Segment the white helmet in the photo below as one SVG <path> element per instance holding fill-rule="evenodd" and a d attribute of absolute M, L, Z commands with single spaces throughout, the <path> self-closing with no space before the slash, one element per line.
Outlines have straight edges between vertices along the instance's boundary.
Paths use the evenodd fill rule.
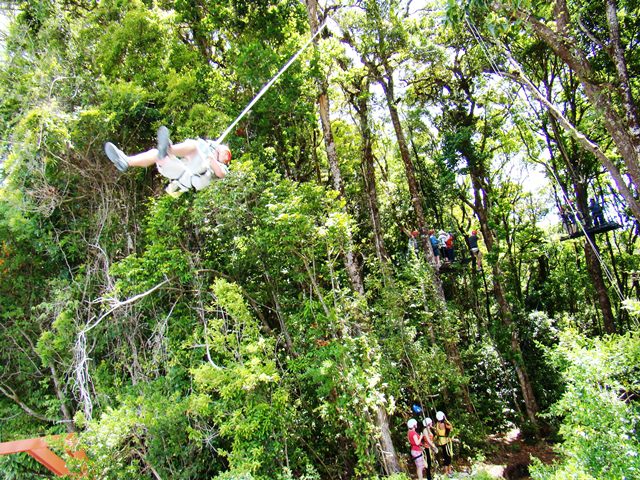
<path fill-rule="evenodd" d="M 445 415 L 442 411 L 438 411 L 436 414 L 436 419 L 439 421 L 443 421 L 445 419 Z"/>
<path fill-rule="evenodd" d="M 428 417 L 423 420 L 423 425 L 424 427 L 428 427 L 432 425 L 433 423 L 432 419 Z"/>
<path fill-rule="evenodd" d="M 408 428 L 411 429 L 416 428 L 417 424 L 417 422 L 416 420 L 412 418 L 413 419 L 408 420 L 407 425 Z"/>

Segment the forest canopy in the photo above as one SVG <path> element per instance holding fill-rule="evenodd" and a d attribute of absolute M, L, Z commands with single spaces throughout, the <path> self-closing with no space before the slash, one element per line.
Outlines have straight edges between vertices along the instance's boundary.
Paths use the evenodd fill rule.
<path fill-rule="evenodd" d="M 531 460 L 528 470 L 533 479 L 620 479 L 640 476 L 640 329 L 640 191 L 640 4 L 627 0 L 482 1 L 478 0 L 252 0 L 32 0 L 3 2 L 0 83 L 0 442 L 71 433 L 89 460 L 70 459 L 62 445 L 52 446 L 73 473 L 101 479 L 281 479 L 414 478 L 406 423 L 444 413 L 453 426 L 453 469 L 481 480 L 479 465 L 493 453 L 488 439 L 518 429 L 523 441 L 553 446 L 554 461 Z M 233 154 L 228 173 L 202 190 L 166 195 L 167 180 L 152 166 L 118 171 L 104 152 L 108 141 L 130 154 L 156 148 L 158 128 L 167 126 L 173 141 L 218 138 L 297 51 L 299 55 L 224 139 Z M 2 478 L 36 479 L 56 476 L 23 452 L 0 457 Z"/>

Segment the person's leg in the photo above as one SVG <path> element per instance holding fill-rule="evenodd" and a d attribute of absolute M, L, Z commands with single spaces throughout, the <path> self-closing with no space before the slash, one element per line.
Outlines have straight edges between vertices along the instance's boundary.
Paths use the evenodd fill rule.
<path fill-rule="evenodd" d="M 174 145 L 170 145 L 168 149 L 168 154 L 173 155 L 184 158 L 190 158 L 198 153 L 197 146 L 197 140 L 189 139 Z"/>
<path fill-rule="evenodd" d="M 445 445 L 444 451 L 445 449 L 446 459 L 445 463 L 446 465 L 446 473 L 448 474 L 452 474 L 453 472 L 452 459 L 452 446 L 451 442 L 450 442 Z"/>
<path fill-rule="evenodd" d="M 158 150 L 156 147 L 145 152 L 130 156 L 128 156 L 128 160 L 129 166 L 147 167 L 153 165 L 159 160 L 158 155 Z M 189 158 L 197 153 L 197 141 L 190 139 L 183 142 L 169 146 L 167 154 L 177 156 L 175 157 Z"/>
<path fill-rule="evenodd" d="M 430 450 L 426 450 L 428 451 L 425 451 L 426 461 L 426 479 L 428 480 L 432 480 L 432 472 L 431 474 L 432 466 L 432 453 Z"/>
<path fill-rule="evenodd" d="M 158 159 L 158 150 L 154 148 L 138 154 L 132 155 L 127 157 L 127 159 L 129 166 L 138 167 L 148 167 L 154 165 Z"/>
<path fill-rule="evenodd" d="M 419 480 L 423 479 L 424 462 L 423 457 L 424 456 L 422 456 L 415 460 L 416 467 L 417 477 Z"/>

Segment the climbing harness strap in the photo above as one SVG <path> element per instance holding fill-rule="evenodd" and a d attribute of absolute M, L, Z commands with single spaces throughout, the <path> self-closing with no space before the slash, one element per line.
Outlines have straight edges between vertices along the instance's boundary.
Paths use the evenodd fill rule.
<path fill-rule="evenodd" d="M 196 190 L 200 190 L 208 186 L 214 178 L 217 178 L 211 167 L 209 157 L 213 155 L 214 161 L 217 161 L 218 155 L 217 148 L 218 144 L 212 141 L 197 139 L 197 153 L 187 161 L 183 161 L 174 156 L 170 155 L 163 160 L 158 162 L 157 166 L 160 173 L 171 181 L 166 189 L 168 193 L 182 192 L 187 191 L 192 188 Z M 227 172 L 227 166 L 219 162 L 220 167 Z"/>
<path fill-rule="evenodd" d="M 413 455 L 413 451 L 414 453 L 413 449 L 410 454 L 413 460 L 415 460 L 423 456 L 423 453 L 421 452 L 416 456 Z"/>

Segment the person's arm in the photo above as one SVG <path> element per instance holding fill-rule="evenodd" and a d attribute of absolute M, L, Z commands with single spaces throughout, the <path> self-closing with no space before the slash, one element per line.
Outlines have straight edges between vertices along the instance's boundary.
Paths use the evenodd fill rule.
<path fill-rule="evenodd" d="M 425 428 L 422 435 L 423 436 L 423 440 L 426 444 L 429 449 L 433 450 L 437 450 L 437 448 L 434 443 L 429 434 L 429 432 L 428 428 Z"/>
<path fill-rule="evenodd" d="M 228 172 L 228 167 L 225 165 L 219 162 L 215 159 L 213 155 L 209 155 L 209 162 L 212 170 L 217 177 L 221 179 L 225 177 Z"/>

